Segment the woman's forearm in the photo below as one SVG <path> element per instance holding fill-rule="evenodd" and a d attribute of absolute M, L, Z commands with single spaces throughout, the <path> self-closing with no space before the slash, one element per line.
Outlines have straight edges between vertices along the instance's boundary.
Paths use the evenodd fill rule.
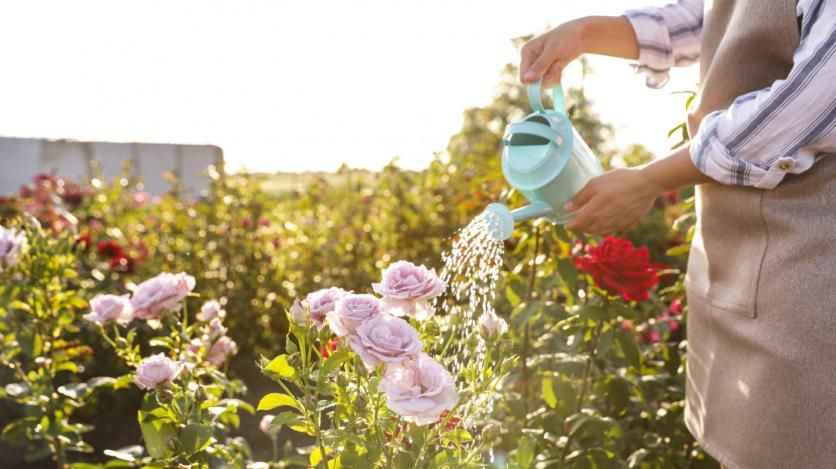
<path fill-rule="evenodd" d="M 696 168 L 691 160 L 688 146 L 665 158 L 660 159 L 649 163 L 640 168 L 640 171 L 649 182 L 658 188 L 660 192 L 663 191 L 675 190 L 685 186 L 691 186 L 714 181 Z"/>
<path fill-rule="evenodd" d="M 627 18 L 622 16 L 588 16 L 577 20 L 582 27 L 582 40 L 584 52 L 588 53 L 628 59 L 637 60 L 639 55 L 639 48 L 635 31 Z"/>

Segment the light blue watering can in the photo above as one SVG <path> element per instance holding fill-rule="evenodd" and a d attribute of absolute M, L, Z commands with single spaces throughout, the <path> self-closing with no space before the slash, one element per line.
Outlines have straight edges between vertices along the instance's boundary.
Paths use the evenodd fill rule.
<path fill-rule="evenodd" d="M 485 211 L 488 233 L 493 239 L 504 240 L 511 236 L 515 223 L 534 218 L 544 218 L 555 224 L 563 224 L 572 219 L 573 213 L 564 210 L 563 205 L 571 199 L 589 180 L 603 172 L 599 161 L 573 127 L 568 117 L 562 86 L 553 87 L 553 110 L 544 109 L 541 97 L 541 81 L 528 85 L 528 101 L 534 112 L 520 121 L 508 125 L 503 138 L 502 165 L 503 174 L 508 183 L 528 199 L 531 204 L 512 211 L 501 203 L 490 204 Z"/>

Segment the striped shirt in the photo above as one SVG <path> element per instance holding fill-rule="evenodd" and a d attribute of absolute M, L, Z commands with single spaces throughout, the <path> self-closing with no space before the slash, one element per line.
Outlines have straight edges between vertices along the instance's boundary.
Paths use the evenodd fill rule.
<path fill-rule="evenodd" d="M 793 55 L 793 67 L 787 77 L 776 81 L 769 87 L 740 96 L 726 109 L 710 113 L 701 121 L 699 129 L 690 142 L 691 159 L 699 170 L 720 183 L 770 189 L 776 187 L 787 173 L 799 174 L 812 167 L 817 158 L 836 152 L 836 0 L 798 0 L 797 13 L 801 20 L 800 44 Z M 699 58 L 703 16 L 703 0 L 680 0 L 676 3 L 662 7 L 628 10 L 625 14 L 635 30 L 640 50 L 638 69 L 646 74 L 648 86 L 658 88 L 665 84 L 671 67 L 692 64 Z"/>

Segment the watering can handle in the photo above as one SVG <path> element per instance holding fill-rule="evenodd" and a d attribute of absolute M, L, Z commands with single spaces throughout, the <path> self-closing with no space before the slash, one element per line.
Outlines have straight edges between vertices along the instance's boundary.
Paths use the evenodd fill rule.
<path fill-rule="evenodd" d="M 542 79 L 528 85 L 527 90 L 529 103 L 532 109 L 537 112 L 546 112 L 542 102 Z M 553 106 L 554 111 L 565 116 L 568 116 L 565 103 L 563 88 L 559 84 L 552 88 Z"/>

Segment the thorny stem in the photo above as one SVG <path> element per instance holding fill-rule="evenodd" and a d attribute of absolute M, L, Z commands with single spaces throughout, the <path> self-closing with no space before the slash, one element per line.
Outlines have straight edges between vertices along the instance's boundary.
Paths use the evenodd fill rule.
<path fill-rule="evenodd" d="M 530 393 L 529 372 L 527 363 L 530 351 L 530 326 L 527 321 L 524 328 L 524 335 L 522 355 L 522 380 L 523 386 L 522 390 L 524 410 L 524 425 L 527 426 L 529 397 Z M 537 268 L 537 258 L 539 254 L 540 244 L 540 225 L 535 228 L 535 243 L 533 256 L 531 262 L 531 267 L 529 275 L 529 281 L 526 296 L 526 302 L 530 302 L 533 297 Z"/>
<path fill-rule="evenodd" d="M 589 357 L 586 364 L 581 389 L 578 396 L 575 412 L 576 414 L 582 409 L 584 400 L 586 397 L 590 383 L 591 368 L 597 357 L 598 343 L 602 328 L 604 324 L 604 320 L 599 320 L 595 327 L 590 343 Z M 574 435 L 568 435 L 561 457 L 561 466 L 565 461 L 565 459 L 569 452 L 572 440 Z M 608 307 L 608 300 L 605 296 L 604 301 L 604 309 Z"/>

